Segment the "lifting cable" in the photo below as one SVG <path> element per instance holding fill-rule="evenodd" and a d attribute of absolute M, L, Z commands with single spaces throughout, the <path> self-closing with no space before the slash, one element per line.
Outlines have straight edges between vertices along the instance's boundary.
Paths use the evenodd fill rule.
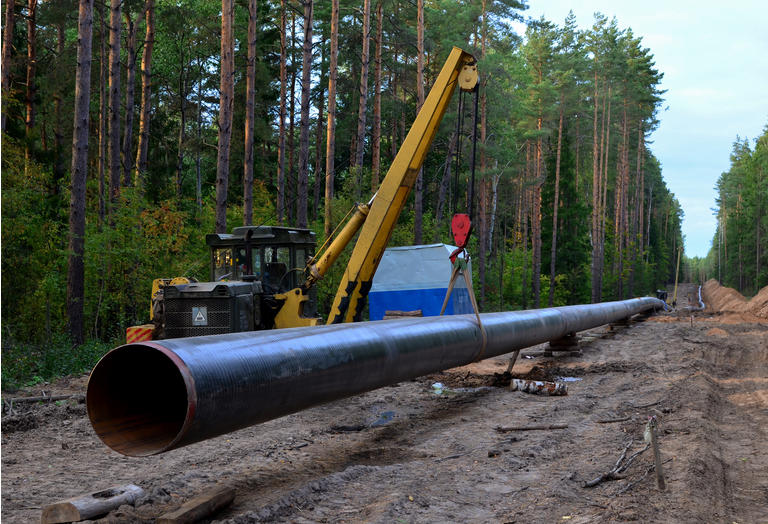
<path fill-rule="evenodd" d="M 456 282 L 460 275 L 464 278 L 468 293 L 482 337 L 481 346 L 477 355 L 473 360 L 478 361 L 483 359 L 487 343 L 487 334 L 484 326 L 481 321 L 479 307 L 476 300 L 470 275 L 468 271 L 469 254 L 464 249 L 466 243 L 460 244 L 458 249 L 450 256 L 453 266 L 451 277 L 441 309 L 440 316 L 444 314 Z M 470 179 L 467 191 L 467 215 L 472 221 L 474 195 L 475 191 L 475 176 L 477 143 L 479 83 L 473 88 L 473 118 L 472 141 L 472 152 L 470 160 Z M 458 204 L 459 170 L 461 163 L 462 140 L 464 129 L 464 91 L 461 91 L 458 102 L 456 134 L 457 135 L 456 166 L 454 173 L 453 210 L 456 214 Z M 465 259 L 458 258 L 461 252 L 465 252 Z"/>
<path fill-rule="evenodd" d="M 478 113 L 479 87 L 479 82 L 477 83 L 473 91 L 474 97 L 473 119 L 472 142 L 472 153 L 470 161 L 470 176 L 471 178 L 468 190 L 468 214 L 472 220 L 473 216 L 473 205 L 475 186 L 475 175 L 476 155 L 477 143 Z"/>
<path fill-rule="evenodd" d="M 456 124 L 456 139 L 457 141 L 455 155 L 455 163 L 453 187 L 452 210 L 454 214 L 457 212 L 458 197 L 459 191 L 459 174 L 461 163 L 462 140 L 463 130 L 463 111 L 464 113 L 463 105 L 464 91 L 460 90 L 458 98 L 458 104 Z"/>
<path fill-rule="evenodd" d="M 465 126 L 464 121 L 465 105 L 464 101 L 465 91 L 461 91 L 458 98 L 456 131 L 457 141 L 455 155 L 455 166 L 453 178 L 453 197 L 452 201 L 453 213 L 457 213 L 458 207 L 459 189 L 460 169 L 462 165 L 462 157 L 464 130 Z M 470 177 L 469 186 L 467 192 L 467 203 L 468 215 L 472 218 L 473 210 L 473 204 L 475 189 L 475 176 L 476 158 L 478 135 L 477 131 L 479 116 L 478 108 L 479 94 L 479 82 L 473 90 L 473 125 L 471 137 L 472 141 L 472 153 L 470 159 Z"/>

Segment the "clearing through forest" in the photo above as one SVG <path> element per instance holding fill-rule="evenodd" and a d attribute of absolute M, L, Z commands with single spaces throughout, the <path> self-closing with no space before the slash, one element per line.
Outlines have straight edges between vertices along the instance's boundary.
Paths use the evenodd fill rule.
<path fill-rule="evenodd" d="M 39 522 L 42 507 L 55 501 L 120 484 L 136 483 L 147 493 L 136 506 L 122 506 L 100 522 L 150 522 L 218 483 L 235 487 L 236 501 L 214 517 L 217 521 L 239 523 L 268 521 L 319 522 L 603 522 L 630 520 L 650 522 L 764 522 L 768 513 L 768 457 L 763 451 L 768 429 L 768 320 L 755 314 L 713 312 L 718 297 L 707 298 L 708 310 L 693 314 L 663 313 L 629 326 L 600 327 L 581 334 L 581 356 L 544 357 L 539 346 L 524 350 L 513 371 L 513 378 L 568 379 L 568 396 L 548 397 L 508 390 L 507 358 L 500 357 L 406 382 L 308 410 L 150 458 L 127 458 L 105 447 L 94 434 L 79 398 L 49 403 L 4 403 L 2 430 L 2 519 L 7 522 Z M 656 490 L 650 450 L 637 456 L 622 478 L 585 488 L 584 483 L 610 471 L 625 449 L 631 454 L 643 448 L 643 429 L 650 416 L 657 416 L 667 490 Z M 44 388 L 45 395 L 84 394 L 87 376 L 65 378 Z M 564 429 L 499 432 L 498 427 L 564 424 Z M 681 285 L 677 305 L 684 306 L 696 297 L 696 285 Z M 40 387 L 15 394 L 39 397 Z"/>

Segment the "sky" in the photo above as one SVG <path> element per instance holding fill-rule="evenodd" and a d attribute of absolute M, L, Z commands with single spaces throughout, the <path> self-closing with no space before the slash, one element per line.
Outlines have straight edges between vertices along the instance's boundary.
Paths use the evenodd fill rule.
<path fill-rule="evenodd" d="M 729 169 L 732 144 L 737 137 L 757 138 L 768 124 L 768 0 L 733 0 L 728 2 L 705 0 L 590 0 L 586 1 L 546 0 L 528 0 L 529 9 L 522 14 L 527 18 L 545 18 L 562 26 L 569 10 L 573 10 L 580 28 L 591 28 L 595 11 L 617 19 L 620 28 L 630 27 L 654 56 L 657 69 L 664 73 L 661 89 L 667 89 L 658 116 L 661 125 L 650 137 L 650 148 L 661 163 L 664 180 L 680 202 L 685 214 L 683 225 L 686 255 L 704 257 L 709 252 L 716 225 L 714 214 L 716 192 L 714 188 L 720 174 Z M 516 25 L 517 32 L 524 32 L 524 25 Z"/>

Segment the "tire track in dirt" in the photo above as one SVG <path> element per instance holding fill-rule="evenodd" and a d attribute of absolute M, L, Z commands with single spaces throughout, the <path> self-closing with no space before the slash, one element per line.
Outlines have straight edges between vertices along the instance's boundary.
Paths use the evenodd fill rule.
<path fill-rule="evenodd" d="M 768 464 L 761 455 L 758 443 L 765 440 L 768 421 L 768 403 L 756 404 L 735 404 L 731 398 L 755 387 L 756 382 L 749 377 L 766 377 L 766 339 L 762 333 L 743 336 L 744 326 L 721 326 L 728 336 L 707 337 L 704 331 L 709 327 L 691 328 L 682 323 L 673 329 L 671 335 L 679 338 L 684 360 L 689 364 L 677 367 L 680 374 L 671 382 L 670 395 L 678 415 L 665 424 L 674 433 L 682 436 L 669 450 L 680 457 L 684 475 L 683 479 L 695 501 L 702 509 L 700 516 L 706 520 L 708 515 L 716 521 L 758 522 L 768 513 L 768 485 L 764 472 Z"/>

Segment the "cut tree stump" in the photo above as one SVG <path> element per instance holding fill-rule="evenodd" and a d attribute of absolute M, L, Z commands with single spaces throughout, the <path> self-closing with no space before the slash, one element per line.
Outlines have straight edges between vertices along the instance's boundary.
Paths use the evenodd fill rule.
<path fill-rule="evenodd" d="M 52 524 L 81 521 L 103 515 L 125 504 L 134 505 L 136 500 L 144 493 L 143 489 L 133 484 L 129 484 L 121 486 L 117 486 L 51 504 L 44 507 L 42 511 L 41 524 Z"/>
<path fill-rule="evenodd" d="M 162 515 L 157 521 L 158 524 L 190 524 L 203 519 L 217 512 L 232 503 L 235 497 L 235 491 L 232 487 L 223 486 L 214 489 L 207 493 L 198 496 L 188 501 L 175 511 Z"/>

